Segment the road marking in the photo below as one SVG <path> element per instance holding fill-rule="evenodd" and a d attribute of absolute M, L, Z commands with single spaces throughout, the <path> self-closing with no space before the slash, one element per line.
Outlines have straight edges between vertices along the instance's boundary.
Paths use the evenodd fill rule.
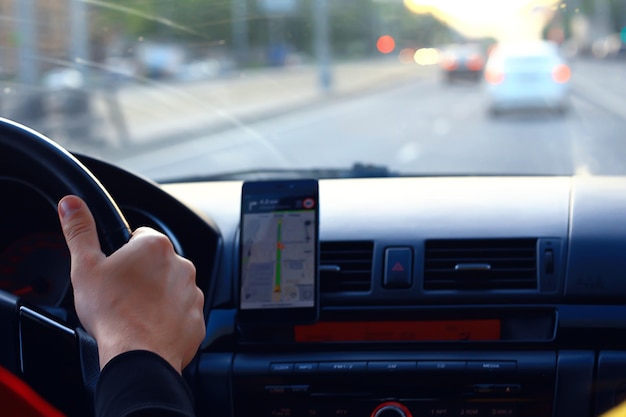
<path fill-rule="evenodd" d="M 411 142 L 406 144 L 399 149 L 396 154 L 396 160 L 402 164 L 406 164 L 418 159 L 422 154 L 420 146 L 417 143 Z"/>
<path fill-rule="evenodd" d="M 572 91 L 580 98 L 589 102 L 594 105 L 623 119 L 626 119 L 626 102 L 623 97 L 608 89 L 597 84 L 591 83 L 582 78 L 578 78 L 573 84 Z"/>

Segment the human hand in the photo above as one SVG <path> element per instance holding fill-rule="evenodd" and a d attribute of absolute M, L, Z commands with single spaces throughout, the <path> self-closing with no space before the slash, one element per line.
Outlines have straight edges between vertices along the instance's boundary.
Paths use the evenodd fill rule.
<path fill-rule="evenodd" d="M 71 278 L 76 312 L 83 326 L 97 341 L 101 369 L 118 354 L 133 350 L 146 350 L 158 354 L 170 363 L 179 373 L 192 359 L 205 335 L 205 325 L 203 313 L 204 295 L 195 283 L 195 268 L 192 263 L 176 254 L 170 241 L 166 236 L 150 228 L 140 228 L 135 231 L 128 243 L 108 257 L 101 251 L 94 219 L 86 203 L 76 196 L 66 196 L 57 205 L 62 228 L 71 256 Z"/>

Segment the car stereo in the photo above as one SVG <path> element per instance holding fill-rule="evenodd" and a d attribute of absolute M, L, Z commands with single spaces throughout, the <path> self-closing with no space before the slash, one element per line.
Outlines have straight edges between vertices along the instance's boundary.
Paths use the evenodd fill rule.
<path fill-rule="evenodd" d="M 280 354 L 242 353 L 236 355 L 233 363 L 234 393 L 234 416 L 241 417 L 252 415 L 270 417 L 347 417 L 490 416 L 552 416 L 556 371 L 556 353 L 547 351 L 527 352 L 446 352 L 407 352 L 353 352 L 286 353 Z"/>

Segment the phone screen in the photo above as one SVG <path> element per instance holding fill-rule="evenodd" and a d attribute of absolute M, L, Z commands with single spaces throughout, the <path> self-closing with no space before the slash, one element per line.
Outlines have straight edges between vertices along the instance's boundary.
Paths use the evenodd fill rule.
<path fill-rule="evenodd" d="M 317 309 L 318 211 L 318 199 L 317 182 L 313 180 L 299 180 L 297 181 L 275 181 L 244 183 L 242 197 L 242 212 L 240 236 L 240 270 L 241 274 L 240 311 L 253 310 L 275 310 L 288 309 L 294 312 L 307 312 L 311 314 L 296 314 L 296 319 L 313 318 Z M 261 313 L 256 319 L 264 319 Z"/>

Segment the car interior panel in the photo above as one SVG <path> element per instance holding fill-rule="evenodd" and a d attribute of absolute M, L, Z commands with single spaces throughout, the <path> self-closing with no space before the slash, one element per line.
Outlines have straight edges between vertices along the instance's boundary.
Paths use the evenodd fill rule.
<path fill-rule="evenodd" d="M 83 198 L 94 215 L 102 251 L 108 256 L 125 246 L 136 229 L 146 226 L 166 235 L 177 255 L 192 261 L 202 295 L 206 335 L 182 376 L 193 394 L 197 417 L 598 417 L 626 402 L 626 87 L 626 2 L 622 0 L 201 0 L 170 2 L 163 0 L 62 1 L 0 0 L 0 350 L 0 364 L 67 416 L 94 416 L 95 388 L 100 374 L 98 345 L 81 324 L 74 303 L 70 256 L 56 206 L 69 193 Z"/>

